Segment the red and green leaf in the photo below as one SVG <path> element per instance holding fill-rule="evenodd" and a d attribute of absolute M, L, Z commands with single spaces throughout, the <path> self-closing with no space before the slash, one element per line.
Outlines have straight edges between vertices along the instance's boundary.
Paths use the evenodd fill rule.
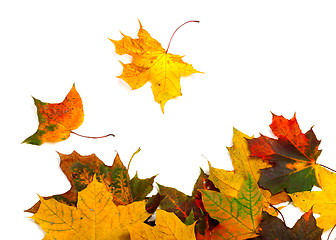
<path fill-rule="evenodd" d="M 316 137 L 312 129 L 303 134 L 297 122 L 295 115 L 292 119 L 288 120 L 281 116 L 273 115 L 273 120 L 270 126 L 277 139 L 267 137 L 262 135 L 258 138 L 248 139 L 248 141 L 252 157 L 259 157 L 272 164 L 272 167 L 261 169 L 261 176 L 259 181 L 259 185 L 264 188 L 269 190 L 274 194 L 278 193 L 284 190 L 290 193 L 301 191 L 310 191 L 314 185 L 318 185 L 315 172 L 316 161 L 321 152 L 318 148 L 320 142 Z"/>
<path fill-rule="evenodd" d="M 129 183 L 130 185 L 131 194 L 133 201 L 139 201 L 144 200 L 149 193 L 153 190 L 153 186 L 154 178 L 157 176 L 154 176 L 150 178 L 144 179 L 140 179 L 138 178 L 138 174 L 136 173 L 134 177 L 131 179 Z"/>
<path fill-rule="evenodd" d="M 159 193 L 165 197 L 160 204 L 161 209 L 165 210 L 169 212 L 174 212 L 181 220 L 181 221 L 185 222 L 186 218 L 190 215 L 191 211 L 193 212 L 194 220 L 198 220 L 203 214 L 203 212 L 200 205 L 199 206 L 201 196 L 198 190 L 201 189 L 209 189 L 216 190 L 216 189 L 212 182 L 208 180 L 208 176 L 201 168 L 200 174 L 195 184 L 193 189 L 192 196 L 189 196 L 179 191 L 174 188 L 168 187 L 158 184 L 159 188 Z"/>

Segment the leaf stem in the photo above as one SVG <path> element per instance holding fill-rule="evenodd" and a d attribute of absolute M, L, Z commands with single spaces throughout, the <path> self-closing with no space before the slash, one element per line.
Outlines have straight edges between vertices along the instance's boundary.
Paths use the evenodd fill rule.
<path fill-rule="evenodd" d="M 193 22 L 199 23 L 201 21 L 195 20 L 190 20 L 186 22 L 181 25 L 177 28 L 176 29 L 172 35 L 169 42 L 168 46 L 166 50 L 166 54 L 168 52 L 172 39 L 178 29 L 182 27 L 184 25 L 188 23 Z"/>
<path fill-rule="evenodd" d="M 139 147 L 136 152 L 132 153 L 134 154 L 132 155 L 127 167 L 127 173 L 129 170 L 130 164 L 134 156 L 139 152 L 140 152 L 141 148 L 140 150 L 140 147 Z"/>
<path fill-rule="evenodd" d="M 327 240 L 329 240 L 329 239 L 331 235 L 331 234 L 336 226 L 336 223 L 331 230 L 328 235 Z"/>
<path fill-rule="evenodd" d="M 284 224 L 286 225 L 285 219 L 283 215 L 280 210 L 271 204 L 269 205 L 276 210 L 281 216 Z"/>
<path fill-rule="evenodd" d="M 336 170 L 333 169 L 326 166 L 322 164 L 317 163 L 317 165 L 319 165 L 331 171 L 336 172 Z"/>
<path fill-rule="evenodd" d="M 110 136 L 116 137 L 115 136 L 114 134 L 109 134 L 102 136 L 95 137 L 82 135 L 77 133 L 73 131 L 69 131 L 72 133 L 76 135 L 81 137 L 95 139 L 104 138 Z"/>

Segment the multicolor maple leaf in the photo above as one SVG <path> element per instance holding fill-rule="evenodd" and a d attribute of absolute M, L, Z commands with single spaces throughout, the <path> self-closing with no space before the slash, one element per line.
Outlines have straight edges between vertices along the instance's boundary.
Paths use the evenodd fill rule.
<path fill-rule="evenodd" d="M 39 124 L 37 131 L 32 135 L 22 142 L 36 145 L 40 145 L 46 142 L 56 142 L 60 141 L 65 140 L 69 137 L 72 130 L 77 129 L 83 123 L 84 119 L 83 104 L 80 96 L 76 90 L 75 85 L 73 85 L 70 91 L 62 102 L 53 104 L 43 102 L 33 97 L 35 105 L 37 108 L 37 113 Z"/>
<path fill-rule="evenodd" d="M 292 119 L 288 120 L 281 116 L 273 115 L 273 120 L 270 126 L 277 139 L 272 138 L 261 135 L 259 138 L 249 139 L 248 141 L 251 151 L 251 156 L 261 158 L 272 165 L 271 167 L 261 170 L 261 176 L 259 181 L 259 185 L 264 188 L 268 189 L 274 194 L 285 190 L 289 193 L 311 190 L 314 185 L 319 186 L 316 177 L 315 171 L 316 161 L 322 151 L 318 149 L 320 142 L 316 137 L 312 129 L 311 129 L 304 134 L 299 127 L 295 115 Z"/>

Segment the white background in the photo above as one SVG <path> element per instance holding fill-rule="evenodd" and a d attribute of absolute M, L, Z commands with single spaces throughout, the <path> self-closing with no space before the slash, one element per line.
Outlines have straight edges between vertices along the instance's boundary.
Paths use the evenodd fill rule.
<path fill-rule="evenodd" d="M 59 167 L 58 152 L 68 154 L 75 150 L 83 155 L 94 153 L 106 164 L 111 165 L 117 150 L 126 166 L 133 152 L 140 146 L 142 151 L 133 158 L 130 170 L 131 178 L 137 170 L 140 178 L 147 178 L 159 173 L 155 182 L 174 187 L 190 195 L 200 167 L 208 171 L 207 159 L 217 168 L 233 169 L 226 148 L 232 145 L 232 127 L 250 135 L 259 136 L 259 132 L 270 136 L 271 112 L 290 118 L 296 113 L 301 129 L 305 132 L 313 125 L 318 139 L 323 139 L 320 148 L 324 150 L 318 161 L 336 170 L 335 154 L 336 136 L 335 122 L 336 36 L 336 3 L 332 1 L 138 1 L 42 1 L 30 0 L 26 1 L 0 1 L 0 44 L 1 156 L 1 199 L 1 238 L 10 239 L 42 239 L 45 233 L 22 211 L 32 206 L 38 199 L 37 194 L 47 196 L 66 192 L 70 185 Z M 168 52 L 185 56 L 184 60 L 206 74 L 197 74 L 181 79 L 183 96 L 167 102 L 164 116 L 154 99 L 149 84 L 133 92 L 121 79 L 115 78 L 122 73 L 122 67 L 118 60 L 127 61 L 127 57 L 117 55 L 109 38 L 118 40 L 122 37 L 119 31 L 136 38 L 139 26 L 137 18 L 141 20 L 144 28 L 166 48 L 171 35 L 178 26 L 188 20 L 199 20 L 200 24 L 192 23 L 183 26 L 176 34 Z M 95 140 L 82 138 L 72 135 L 64 142 L 36 146 L 20 143 L 36 131 L 38 124 L 32 96 L 46 102 L 55 103 L 62 102 L 74 82 L 83 101 L 85 116 L 84 122 L 77 132 L 86 135 L 96 136 L 114 133 L 117 137 Z M 292 226 L 301 215 L 300 211 L 289 208 L 284 212 L 288 225 Z"/>

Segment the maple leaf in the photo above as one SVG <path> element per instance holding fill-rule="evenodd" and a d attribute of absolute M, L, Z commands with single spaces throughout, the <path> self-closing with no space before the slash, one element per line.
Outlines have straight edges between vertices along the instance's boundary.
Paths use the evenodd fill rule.
<path fill-rule="evenodd" d="M 145 179 L 139 179 L 137 174 L 130 180 L 127 170 L 121 161 L 118 153 L 115 158 L 112 166 L 107 166 L 94 154 L 87 156 L 83 156 L 74 151 L 74 152 L 69 155 L 58 153 L 61 159 L 60 166 L 64 174 L 65 174 L 71 185 L 71 189 L 66 193 L 50 197 L 46 197 L 46 199 L 53 198 L 63 203 L 70 205 L 75 205 L 77 201 L 77 193 L 86 188 L 88 184 L 92 181 L 93 177 L 96 176 L 98 180 L 105 183 L 113 195 L 113 202 L 117 205 L 125 205 L 137 201 L 142 201 L 152 190 L 155 176 Z M 26 211 L 35 213 L 39 206 L 39 202 L 31 208 Z"/>
<path fill-rule="evenodd" d="M 318 141 L 312 129 L 303 134 L 297 122 L 295 115 L 292 119 L 288 120 L 281 116 L 273 115 L 273 119 L 270 127 L 275 135 L 278 139 L 270 138 L 262 135 L 258 138 L 250 139 L 248 141 L 252 154 L 250 156 L 259 157 L 272 164 L 272 167 L 261 170 L 261 176 L 259 181 L 259 185 L 264 188 L 269 190 L 274 194 L 284 190 L 290 193 L 308 190 L 311 190 L 314 185 L 318 185 L 315 172 L 316 160 L 322 151 L 317 149 L 321 141 Z"/>
<path fill-rule="evenodd" d="M 203 203 L 206 211 L 210 214 L 211 217 L 216 219 L 221 223 L 210 232 L 213 239 L 243 239 L 255 237 L 257 234 L 262 215 L 263 197 L 261 191 L 249 173 L 247 178 L 241 187 L 237 197 L 230 196 L 210 190 L 201 190 Z"/>
<path fill-rule="evenodd" d="M 333 173 L 324 168 L 320 166 L 316 166 L 316 170 L 318 178 L 319 183 L 322 188 L 322 191 L 306 191 L 289 194 L 295 206 L 300 208 L 303 211 L 307 211 L 312 208 L 314 213 L 320 214 L 320 217 L 317 218 L 317 226 L 326 230 L 330 229 L 332 227 L 336 224 L 336 188 L 335 190 L 336 182 L 336 173 Z"/>
<path fill-rule="evenodd" d="M 207 180 L 208 176 L 201 168 L 199 176 L 195 184 L 193 189 L 192 196 L 189 196 L 179 191 L 174 188 L 168 187 L 158 184 L 159 188 L 159 193 L 165 197 L 160 204 L 160 208 L 166 211 L 170 212 L 174 212 L 181 221 L 185 222 L 186 218 L 190 215 L 191 211 L 193 211 L 193 217 L 195 221 L 202 215 L 201 211 L 197 205 L 196 201 L 199 194 L 198 189 L 210 189 L 215 190 L 215 188 L 211 182 Z"/>
<path fill-rule="evenodd" d="M 234 171 L 229 171 L 212 167 L 209 161 L 209 178 L 221 192 L 225 192 L 226 194 L 231 196 L 236 197 L 243 183 L 249 174 L 251 175 L 253 180 L 258 181 L 260 177 L 260 169 L 270 166 L 261 159 L 259 158 L 250 158 L 251 153 L 246 139 L 253 139 L 245 134 L 234 128 L 233 131 L 233 139 L 232 137 L 233 146 L 227 148 L 229 152 L 233 167 L 234 167 Z"/>
<path fill-rule="evenodd" d="M 155 240 L 159 239 L 170 240 L 177 240 L 175 239 L 184 240 L 196 240 L 194 229 L 194 224 L 188 226 L 183 223 L 174 213 L 170 213 L 163 210 L 158 209 L 156 212 L 156 218 L 154 228 L 144 223 L 140 222 L 137 223 L 128 227 L 131 239 L 138 240 L 136 239 L 147 240 Z"/>
<path fill-rule="evenodd" d="M 36 145 L 40 145 L 46 142 L 56 142 L 60 141 L 65 140 L 70 136 L 71 130 L 77 129 L 83 122 L 84 120 L 83 104 L 80 96 L 73 85 L 70 91 L 62 102 L 57 104 L 52 104 L 43 102 L 33 97 L 35 105 L 37 108 L 37 112 L 39 124 L 37 131 L 31 136 L 24 140 L 23 143 L 27 143 Z"/>
<path fill-rule="evenodd" d="M 77 207 L 69 206 L 52 199 L 46 200 L 40 196 L 41 205 L 38 211 L 32 217 L 41 227 L 46 233 L 45 239 L 85 239 L 89 240 L 118 239 L 128 239 L 129 234 L 126 227 L 143 221 L 148 218 L 150 214 L 145 209 L 145 202 L 136 202 L 123 206 L 116 206 L 113 202 L 113 194 L 109 192 L 104 184 L 97 181 L 98 180 L 94 177 L 91 183 L 83 190 L 78 193 L 78 198 Z"/>
<path fill-rule="evenodd" d="M 270 239 L 277 239 L 306 240 L 316 240 L 321 239 L 322 231 L 324 230 L 316 226 L 316 221 L 313 215 L 312 209 L 308 211 L 308 212 L 304 213 L 301 217 L 295 224 L 292 228 L 288 228 L 279 218 L 269 215 L 266 211 L 262 213 L 263 219 L 260 225 L 261 229 L 260 233 L 260 237 L 252 238 L 256 240 L 261 239 L 265 240 Z"/>
<path fill-rule="evenodd" d="M 251 153 L 248 144 L 248 140 L 254 138 L 245 134 L 234 128 L 233 131 L 233 139 L 232 137 L 233 146 L 228 148 L 229 153 L 232 160 L 232 164 L 234 168 L 234 171 L 229 171 L 212 167 L 209 161 L 209 178 L 220 191 L 221 192 L 236 198 L 242 185 L 248 176 L 249 175 L 251 176 L 253 181 L 257 184 L 259 180 L 260 176 L 260 170 L 266 168 L 270 166 L 269 164 L 264 162 L 261 158 L 251 157 Z M 271 196 L 271 194 L 268 190 L 260 189 L 263 196 L 262 200 L 263 202 L 263 209 L 267 211 L 270 205 L 278 204 L 289 200 L 288 194 L 284 192 Z M 274 214 L 276 213 L 272 208 L 270 213 Z"/>
<path fill-rule="evenodd" d="M 118 77 L 125 81 L 133 89 L 138 89 L 148 82 L 152 82 L 152 89 L 155 101 L 161 105 L 162 112 L 164 112 L 164 106 L 167 101 L 178 96 L 182 95 L 181 91 L 180 80 L 181 77 L 190 75 L 194 73 L 201 73 L 193 68 L 191 64 L 187 64 L 182 60 L 183 56 L 175 55 L 168 53 L 161 45 L 158 41 L 151 37 L 151 36 L 147 31 L 143 29 L 142 25 L 139 20 L 140 27 L 137 40 L 123 34 L 123 38 L 118 41 L 110 39 L 114 44 L 116 53 L 120 55 L 127 54 L 133 57 L 132 63 L 128 64 L 121 63 L 123 66 L 123 73 Z"/>
<path fill-rule="evenodd" d="M 209 217 L 209 215 L 205 212 L 201 198 L 201 193 L 197 190 L 202 189 L 208 189 L 218 191 L 218 190 L 214 185 L 208 178 L 208 175 L 204 173 L 204 171 L 200 168 L 200 173 L 194 185 L 191 197 L 179 191 L 174 188 L 168 187 L 158 184 L 159 190 L 160 195 L 164 196 L 160 203 L 160 209 L 164 210 L 168 212 L 172 212 L 184 223 L 188 225 L 193 224 L 196 220 L 195 231 L 198 239 L 202 238 L 206 233 L 210 227 L 211 228 L 218 224 L 217 221 Z"/>

